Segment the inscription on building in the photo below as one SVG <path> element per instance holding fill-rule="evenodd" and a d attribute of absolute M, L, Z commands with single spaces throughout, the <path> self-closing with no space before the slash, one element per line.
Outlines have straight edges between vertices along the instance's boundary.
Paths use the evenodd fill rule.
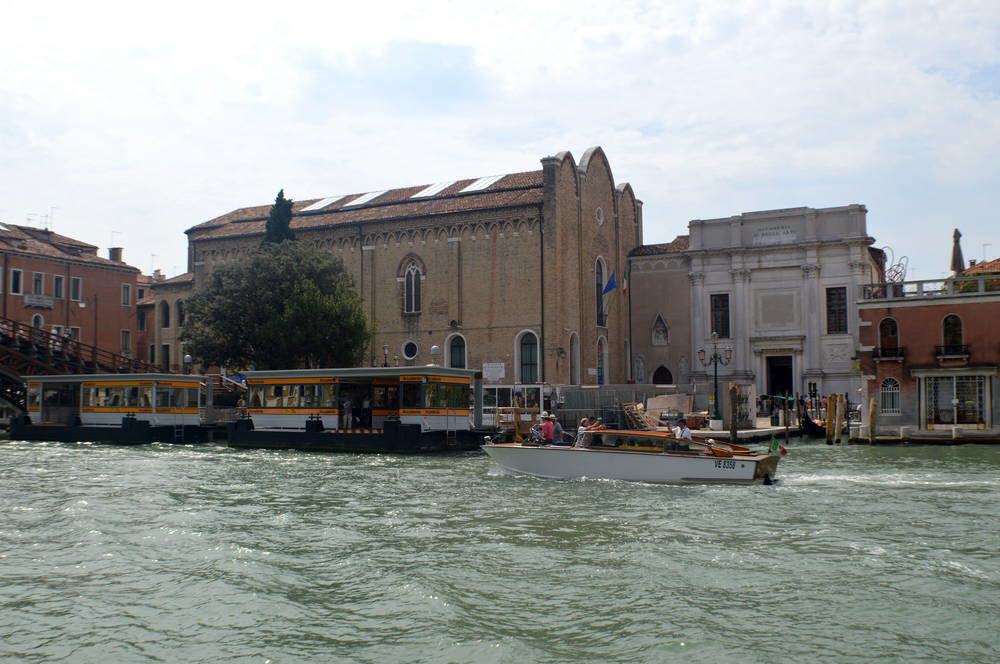
<path fill-rule="evenodd" d="M 752 241 L 752 246 L 764 246 L 790 243 L 796 241 L 796 235 L 795 231 L 791 225 L 779 225 L 777 226 L 772 226 L 754 231 Z"/>

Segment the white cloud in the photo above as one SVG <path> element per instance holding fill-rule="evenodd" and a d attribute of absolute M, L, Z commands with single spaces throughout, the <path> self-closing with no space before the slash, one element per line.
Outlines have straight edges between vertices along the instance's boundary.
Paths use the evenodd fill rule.
<path fill-rule="evenodd" d="M 7 7 L 8 20 L 0 52 L 0 218 L 15 223 L 55 205 L 57 230 L 104 246 L 112 230 L 121 231 L 130 260 L 147 270 L 152 252 L 166 270 L 185 267 L 185 228 L 237 206 L 267 202 L 281 186 L 297 199 L 537 167 L 540 156 L 602 143 L 619 180 L 630 180 L 645 204 L 647 240 L 665 240 L 684 230 L 686 221 L 770 207 L 867 203 L 871 232 L 912 257 L 922 277 L 947 269 L 946 243 L 952 226 L 962 227 L 972 256 L 976 246 L 993 238 L 995 192 L 1000 185 L 1000 6 L 993 2 L 687 3 L 418 3 L 346 5 L 285 2 L 279 8 L 265 3 L 171 3 L 155 10 L 134 2 Z"/>

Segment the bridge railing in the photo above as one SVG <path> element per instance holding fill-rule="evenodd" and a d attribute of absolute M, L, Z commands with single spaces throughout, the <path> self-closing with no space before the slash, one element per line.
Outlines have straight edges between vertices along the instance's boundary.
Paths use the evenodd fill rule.
<path fill-rule="evenodd" d="M 114 353 L 89 344 L 85 344 L 68 335 L 60 335 L 11 319 L 0 317 L 0 343 L 17 348 L 20 352 L 33 355 L 38 359 L 49 359 L 55 364 L 71 363 L 81 373 L 142 373 L 163 372 L 162 368 L 134 358 L 122 353 Z"/>

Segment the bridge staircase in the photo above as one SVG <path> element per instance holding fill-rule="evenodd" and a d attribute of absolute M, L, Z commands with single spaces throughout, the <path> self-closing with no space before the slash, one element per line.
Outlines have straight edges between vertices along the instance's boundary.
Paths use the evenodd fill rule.
<path fill-rule="evenodd" d="M 157 367 L 124 354 L 111 352 L 79 341 L 70 337 L 62 336 L 8 318 L 0 317 L 0 400 L 23 412 L 26 408 L 26 389 L 22 377 L 40 375 L 115 373 L 168 373 Z"/>

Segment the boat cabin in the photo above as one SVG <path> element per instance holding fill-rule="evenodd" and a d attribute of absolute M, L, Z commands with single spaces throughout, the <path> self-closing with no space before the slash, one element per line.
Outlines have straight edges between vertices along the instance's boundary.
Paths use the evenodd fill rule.
<path fill-rule="evenodd" d="M 95 426 L 120 426 L 124 417 L 133 416 L 136 420 L 149 422 L 153 426 L 200 425 L 200 412 L 203 402 L 204 377 L 194 375 L 149 374 L 83 375 L 34 376 L 27 378 L 27 412 L 33 424 L 47 424 Z"/>
<path fill-rule="evenodd" d="M 309 422 L 321 421 L 323 430 L 375 433 L 382 430 L 387 420 L 420 425 L 422 431 L 469 431 L 476 427 L 482 411 L 482 391 L 478 373 L 472 370 L 428 366 L 424 367 L 397 367 L 256 371 L 246 372 L 248 391 L 247 412 L 256 430 L 306 430 Z"/>

